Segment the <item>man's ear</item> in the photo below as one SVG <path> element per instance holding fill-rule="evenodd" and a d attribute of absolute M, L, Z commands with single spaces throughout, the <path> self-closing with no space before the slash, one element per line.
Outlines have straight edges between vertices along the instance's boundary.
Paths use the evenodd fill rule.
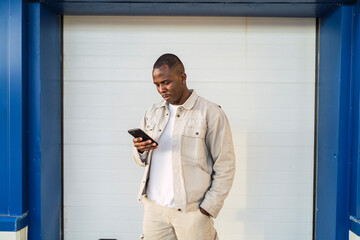
<path fill-rule="evenodd" d="M 181 79 L 183 82 L 187 82 L 186 81 L 187 76 L 186 73 L 182 73 L 181 75 Z"/>

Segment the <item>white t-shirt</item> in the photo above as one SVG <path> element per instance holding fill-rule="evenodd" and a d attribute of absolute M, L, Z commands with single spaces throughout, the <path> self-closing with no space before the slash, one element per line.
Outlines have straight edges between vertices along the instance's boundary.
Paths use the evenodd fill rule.
<path fill-rule="evenodd" d="M 147 196 L 149 200 L 159 205 L 169 207 L 174 207 L 174 197 L 173 180 L 172 157 L 172 142 L 173 128 L 176 112 L 179 106 L 180 105 L 173 105 L 169 104 L 170 116 L 167 124 L 163 132 L 158 141 L 158 148 L 154 151 L 152 156 L 150 172 L 148 184 L 147 189 Z"/>

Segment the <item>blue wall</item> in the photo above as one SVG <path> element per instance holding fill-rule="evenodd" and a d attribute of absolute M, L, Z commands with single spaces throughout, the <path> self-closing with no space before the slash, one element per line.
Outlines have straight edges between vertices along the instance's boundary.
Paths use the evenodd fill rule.
<path fill-rule="evenodd" d="M 60 17 L 39 3 L 30 3 L 20 0 L 2 0 L 0 4 L 0 122 L 0 231 L 16 231 L 29 224 L 29 239 L 60 239 L 61 183 L 60 151 L 61 147 L 60 84 Z"/>
<path fill-rule="evenodd" d="M 48 239 L 55 240 L 60 238 L 61 185 L 61 117 L 60 113 L 61 105 L 61 97 L 60 92 L 61 88 L 60 71 L 60 45 L 61 41 L 60 26 L 60 17 L 43 5 L 39 3 L 30 3 L 29 8 L 29 79 L 30 84 L 29 107 L 30 111 L 29 120 L 30 129 L 29 136 L 29 155 L 31 160 L 29 164 L 30 177 L 28 186 L 30 191 L 29 200 L 30 211 L 29 220 L 29 239 Z"/>
<path fill-rule="evenodd" d="M 316 240 L 326 240 L 347 239 L 349 217 L 348 213 L 350 188 L 349 184 L 350 156 L 351 142 L 349 136 L 349 113 L 350 90 L 349 85 L 350 81 L 351 61 L 352 6 L 343 6 L 324 16 L 320 19 L 319 75 L 318 110 L 318 166 L 317 181 Z"/>
<path fill-rule="evenodd" d="M 40 109 L 41 83 L 40 81 L 41 77 L 40 62 L 40 4 L 29 4 L 29 34 L 28 38 L 29 46 L 29 110 L 32 114 L 29 115 L 29 173 L 30 176 L 28 186 L 30 194 L 29 201 L 30 210 L 29 221 L 29 227 L 28 231 L 29 235 L 29 239 L 37 240 L 42 238 L 37 237 L 41 232 L 41 187 L 41 155 L 40 142 L 41 136 L 40 127 L 41 123 L 40 118 L 41 114 Z"/>
<path fill-rule="evenodd" d="M 9 170 L 8 172 L 9 164 L 9 131 L 8 127 L 9 123 L 9 91 L 8 91 L 10 82 L 8 64 L 0 64 L 0 108 L 0 160 L 1 158 L 0 165 L 0 214 L 4 215 L 8 214 L 9 210 L 9 199 L 8 195 L 9 187 Z M 9 27 L 9 1 L 0 1 L 0 43 L 2 43 L 0 46 L 0 63 L 8 63 L 9 59 L 8 58 L 9 50 L 7 47 L 8 43 Z"/>
<path fill-rule="evenodd" d="M 12 231 L 22 228 L 27 222 L 27 215 L 28 207 L 26 182 L 27 178 L 27 115 L 28 111 L 27 104 L 27 43 L 26 39 L 27 31 L 26 27 L 27 11 L 26 7 L 21 0 L 4 0 L 0 2 L 0 96 L 0 200 L 0 229 Z"/>
<path fill-rule="evenodd" d="M 360 178 L 357 176 L 360 176 L 359 152 L 360 148 L 359 135 L 359 126 L 360 122 L 359 113 L 359 104 L 360 98 L 359 98 L 360 64 L 360 1 L 354 8 L 353 42 L 353 54 L 352 59 L 353 63 L 352 74 L 352 91 L 353 99 L 352 103 L 353 112 L 353 116 L 352 120 L 353 124 L 353 139 L 352 160 L 352 170 L 351 193 L 351 214 L 359 219 L 360 219 L 360 201 L 356 201 L 356 199 L 360 199 Z"/>
<path fill-rule="evenodd" d="M 60 115 L 62 106 L 60 92 L 61 94 L 60 65 L 60 48 L 61 42 L 60 16 L 56 15 L 50 10 L 43 5 L 40 5 L 40 41 L 41 45 L 40 50 L 40 76 L 41 85 L 40 112 L 40 129 L 41 139 L 40 144 L 41 158 L 38 159 L 41 164 L 41 194 L 42 212 L 41 210 L 42 228 L 41 235 L 45 240 L 49 239 L 56 240 L 60 238 L 60 223 L 61 197 L 61 174 L 62 170 L 61 165 L 61 126 L 62 116 Z M 58 233 L 55 237 L 53 233 Z"/>
<path fill-rule="evenodd" d="M 348 239 L 349 228 L 360 236 L 360 191 L 359 137 L 359 108 L 360 52 L 360 28 L 359 19 L 360 3 L 354 5 L 342 6 L 320 18 L 319 80 L 318 121 L 317 201 L 316 210 L 316 240 L 323 240 Z"/>
<path fill-rule="evenodd" d="M 360 235 L 360 167 L 359 150 L 360 152 L 359 129 L 360 122 L 359 113 L 359 105 L 360 97 L 359 99 L 360 85 L 359 83 L 360 79 L 360 1 L 354 6 L 353 13 L 353 22 L 352 63 L 352 73 L 351 90 L 352 100 L 351 105 L 353 114 L 352 115 L 351 123 L 353 136 L 352 134 L 351 169 L 352 169 L 351 176 L 351 194 L 350 211 L 351 217 L 350 226 L 351 230 Z"/>

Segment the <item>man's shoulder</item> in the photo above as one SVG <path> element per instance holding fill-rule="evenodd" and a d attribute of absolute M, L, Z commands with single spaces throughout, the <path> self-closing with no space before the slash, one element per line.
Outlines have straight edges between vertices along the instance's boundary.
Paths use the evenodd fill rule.
<path fill-rule="evenodd" d="M 161 101 L 157 103 L 155 103 L 151 106 L 148 108 L 146 112 L 149 113 L 153 113 L 157 111 L 163 107 L 165 103 L 163 102 L 165 101 Z"/>
<path fill-rule="evenodd" d="M 200 108 L 206 108 L 213 111 L 223 112 L 223 110 L 222 110 L 220 105 L 206 99 L 200 96 L 198 98 L 198 103 L 197 103 Z"/>
<path fill-rule="evenodd" d="M 218 121 L 222 121 L 227 119 L 226 113 L 223 110 L 219 104 L 213 102 L 201 97 L 199 97 L 198 100 L 198 110 L 200 110 L 201 114 L 205 117 L 209 125 L 211 123 L 213 124 Z"/>

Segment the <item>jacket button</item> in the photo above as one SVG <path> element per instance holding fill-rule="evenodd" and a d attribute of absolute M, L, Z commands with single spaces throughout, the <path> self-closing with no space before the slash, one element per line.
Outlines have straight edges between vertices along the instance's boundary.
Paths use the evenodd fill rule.
<path fill-rule="evenodd" d="M 182 211 L 180 208 L 178 210 L 179 212 Z"/>
<path fill-rule="evenodd" d="M 178 113 L 177 117 L 179 118 L 180 116 Z"/>
<path fill-rule="evenodd" d="M 159 129 L 159 132 L 161 132 L 161 129 Z"/>
<path fill-rule="evenodd" d="M 194 134 L 199 135 L 199 133 L 197 132 Z"/>

